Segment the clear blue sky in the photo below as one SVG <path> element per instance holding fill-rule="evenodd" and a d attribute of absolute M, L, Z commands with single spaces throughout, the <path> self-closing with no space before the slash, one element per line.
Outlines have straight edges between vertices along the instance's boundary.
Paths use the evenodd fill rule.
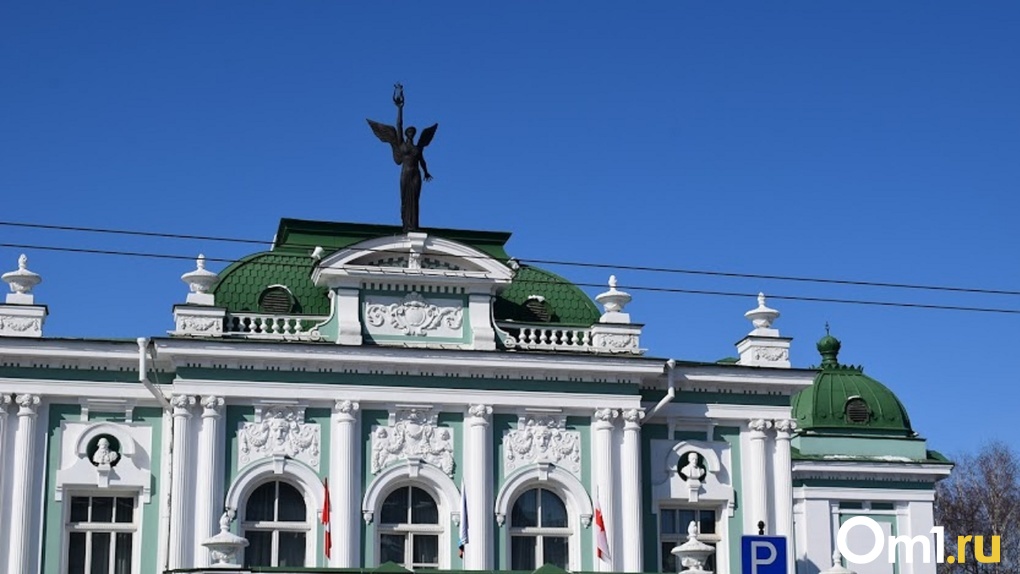
<path fill-rule="evenodd" d="M 10 3 L 0 4 L 0 220 L 270 239 L 280 217 L 398 224 L 397 172 L 384 145 L 374 139 L 364 119 L 392 122 L 391 84 L 405 83 L 408 121 L 420 126 L 439 121 L 439 132 L 427 155 L 435 179 L 423 192 L 422 225 L 514 231 L 510 250 L 519 257 L 1020 290 L 1016 195 L 1020 178 L 1020 4 L 1013 2 L 740 2 L 571 3 L 112 2 Z M 776 301 L 782 333 L 795 337 L 793 359 L 799 367 L 818 363 L 814 344 L 828 320 L 844 343 L 842 357 L 895 389 L 930 446 L 953 454 L 989 438 L 1011 439 L 1020 390 L 1014 355 L 1020 348 L 1020 316 Z M 172 327 L 171 306 L 185 299 L 184 262 L 30 251 L 31 267 L 45 277 L 37 298 L 49 306 L 48 336 L 157 336 Z M 634 292 L 633 317 L 647 324 L 644 341 L 654 355 L 708 361 L 735 354 L 733 344 L 750 329 L 742 315 L 755 300 Z M 625 272 L 621 284 L 1017 308 L 1016 296 L 973 296 Z M 66 234 L 0 227 L 0 241 L 239 258 L 253 249 L 239 245 Z M 576 281 L 604 283 L 608 271 L 556 268 Z M 0 270 L 13 269 L 19 250 L 0 247 Z"/>

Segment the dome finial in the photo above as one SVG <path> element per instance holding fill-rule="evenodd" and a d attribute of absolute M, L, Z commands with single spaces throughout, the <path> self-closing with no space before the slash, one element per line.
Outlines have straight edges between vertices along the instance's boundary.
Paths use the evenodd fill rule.
<path fill-rule="evenodd" d="M 818 341 L 816 346 L 822 358 L 821 367 L 835 367 L 839 365 L 838 360 L 838 354 L 841 347 L 841 342 L 830 334 L 830 324 L 826 322 L 825 327 L 826 335 Z"/>

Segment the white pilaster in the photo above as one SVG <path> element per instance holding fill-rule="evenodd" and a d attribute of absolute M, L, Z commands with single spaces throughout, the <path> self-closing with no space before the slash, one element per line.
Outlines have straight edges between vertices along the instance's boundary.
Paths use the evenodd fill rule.
<path fill-rule="evenodd" d="M 189 474 L 194 470 L 191 466 L 189 452 L 191 409 L 195 404 L 195 397 L 188 395 L 174 395 L 170 400 L 173 410 L 172 474 L 171 487 L 171 518 L 169 538 L 169 569 L 189 568 L 194 565 L 188 563 L 190 543 L 195 530 L 191 510 L 195 504 L 195 498 Z"/>
<path fill-rule="evenodd" d="M 464 486 L 467 490 L 468 532 L 469 541 L 465 548 L 465 554 L 463 568 L 469 570 L 491 570 L 493 566 L 493 537 L 492 530 L 494 505 L 492 486 L 493 482 L 492 471 L 493 464 L 492 441 L 490 420 L 492 409 L 489 405 L 470 405 L 465 418 L 466 434 L 464 456 Z"/>
<path fill-rule="evenodd" d="M 333 543 L 330 562 L 332 567 L 355 568 L 360 566 L 360 520 L 361 516 L 360 503 L 361 496 L 360 481 L 360 429 L 358 425 L 360 404 L 347 399 L 336 400 L 334 408 L 333 446 L 330 455 L 330 490 L 332 515 L 330 519 L 331 536 Z"/>
<path fill-rule="evenodd" d="M 793 498 L 792 475 L 791 442 L 792 435 L 796 427 L 796 422 L 788 419 L 775 421 L 776 437 L 776 452 L 774 462 L 773 477 L 776 487 L 775 513 L 777 530 L 776 534 L 787 537 L 787 556 L 791 558 L 788 564 L 788 574 L 793 574 L 795 565 L 793 559 Z"/>
<path fill-rule="evenodd" d="M 4 495 L 5 491 L 5 477 L 11 470 L 3 467 L 0 471 L 0 540 L 9 540 L 7 520 L 3 520 L 7 513 L 7 508 Z M 6 451 L 6 433 L 8 413 L 8 407 L 12 401 L 11 395 L 7 394 L 0 394 L 0 452 Z M 5 553 L 2 547 L 0 550 L 0 564 L 4 563 Z"/>
<path fill-rule="evenodd" d="M 616 538 L 613 476 L 614 472 L 612 450 L 614 421 L 619 415 L 619 410 L 604 408 L 595 410 L 592 417 L 594 478 L 595 491 L 592 495 L 597 496 L 606 529 L 606 537 L 609 544 L 610 561 L 595 559 L 598 571 L 617 571 L 620 548 Z M 597 528 L 593 522 L 592 535 L 597 537 Z"/>
<path fill-rule="evenodd" d="M 622 530 L 628 541 L 621 549 L 623 570 L 627 572 L 642 572 L 643 568 L 642 521 L 642 508 L 640 422 L 644 415 L 644 409 L 626 409 L 622 414 L 624 420 L 620 470 L 621 470 L 621 518 Z"/>
<path fill-rule="evenodd" d="M 757 523 L 762 520 L 767 525 L 769 521 L 768 492 L 768 484 L 766 466 L 766 432 L 771 426 L 771 422 L 763 419 L 753 419 L 748 423 L 751 446 L 750 457 L 750 481 L 749 488 L 751 500 L 751 511 L 750 522 L 757 535 Z"/>
<path fill-rule="evenodd" d="M 199 433 L 199 441 L 197 459 L 203 467 L 197 470 L 195 516 L 195 566 L 209 566 L 212 562 L 208 551 L 201 543 L 219 532 L 218 520 L 223 508 L 223 493 L 222 484 L 224 451 L 220 424 L 224 398 L 215 396 L 207 396 L 201 399 L 202 410 L 202 423 Z"/>
<path fill-rule="evenodd" d="M 31 509 L 36 506 L 33 494 L 33 468 L 36 457 L 36 422 L 38 408 L 41 400 L 38 395 L 20 394 L 15 397 L 15 401 L 19 407 L 13 457 L 8 460 L 13 464 L 8 545 L 9 549 L 8 572 L 30 572 L 34 570 L 33 558 L 34 553 L 30 547 L 33 532 Z"/>

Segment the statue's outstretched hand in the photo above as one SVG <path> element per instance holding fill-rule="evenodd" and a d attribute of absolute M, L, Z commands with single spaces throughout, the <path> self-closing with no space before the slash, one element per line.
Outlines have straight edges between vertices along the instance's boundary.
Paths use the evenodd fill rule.
<path fill-rule="evenodd" d="M 425 181 L 431 181 L 433 178 L 430 174 L 426 173 L 425 176 Z"/>

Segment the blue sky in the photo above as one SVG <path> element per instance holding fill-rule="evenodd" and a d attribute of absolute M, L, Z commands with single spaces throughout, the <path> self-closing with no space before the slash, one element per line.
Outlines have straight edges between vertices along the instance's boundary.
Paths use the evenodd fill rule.
<path fill-rule="evenodd" d="M 111 2 L 3 3 L 0 13 L 0 220 L 271 239 L 280 217 L 399 224 L 397 169 L 363 120 L 392 121 L 391 85 L 405 83 L 409 123 L 441 125 L 427 156 L 435 180 L 423 190 L 422 225 L 512 231 L 511 252 L 525 258 L 1020 290 L 1016 195 L 1020 181 L 1020 73 L 1020 4 L 1013 2 L 587 2 L 583 3 L 183 2 L 159 3 Z M 930 446 L 953 454 L 990 438 L 1009 439 L 1020 387 L 1011 356 L 1020 346 L 1018 316 L 773 300 L 783 334 L 795 337 L 792 361 L 800 367 L 818 363 L 814 346 L 827 320 L 844 344 L 842 357 L 895 389 Z M 620 284 L 747 292 L 746 299 L 634 291 L 633 318 L 646 323 L 644 343 L 654 355 L 699 360 L 727 357 L 750 327 L 743 317 L 756 292 L 1020 309 L 1020 298 L 888 290 L 622 271 Z M 171 327 L 171 306 L 184 300 L 187 263 L 29 250 L 31 268 L 44 276 L 37 298 L 50 306 L 47 335 L 105 337 L 159 335 Z M 243 245 L 43 232 L 0 226 L 0 241 L 236 258 L 252 251 Z M 604 283 L 607 270 L 553 269 L 579 282 Z M 0 247 L 0 269 L 14 269 L 19 250 Z"/>

